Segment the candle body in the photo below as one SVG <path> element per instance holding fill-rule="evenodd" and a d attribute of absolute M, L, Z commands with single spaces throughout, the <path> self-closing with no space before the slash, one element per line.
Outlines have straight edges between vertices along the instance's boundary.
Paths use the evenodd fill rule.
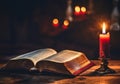
<path fill-rule="evenodd" d="M 99 54 L 100 58 L 109 58 L 110 54 L 110 34 L 108 33 L 106 34 L 100 34 L 99 37 Z"/>
<path fill-rule="evenodd" d="M 82 13 L 80 12 L 76 12 L 75 10 L 74 15 L 76 16 L 78 16 Z"/>
<path fill-rule="evenodd" d="M 60 25 L 58 23 L 54 24 L 56 23 L 51 24 L 55 27 L 58 27 Z"/>

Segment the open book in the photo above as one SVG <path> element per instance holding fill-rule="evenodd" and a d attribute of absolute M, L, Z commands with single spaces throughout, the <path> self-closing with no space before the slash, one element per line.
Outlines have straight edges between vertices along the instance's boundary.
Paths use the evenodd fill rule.
<path fill-rule="evenodd" d="M 35 69 L 36 69 L 40 72 L 45 71 L 53 72 L 62 74 L 73 75 L 75 76 L 80 74 L 81 73 L 94 65 L 94 63 L 93 63 L 89 60 L 88 59 L 85 55 L 84 53 L 76 51 L 70 50 L 63 50 L 57 53 L 54 49 L 48 48 L 44 48 L 46 49 L 41 49 L 37 50 L 21 55 L 18 56 L 14 58 L 10 59 L 10 61 L 4 66 L 4 70 L 13 71 L 22 71 L 24 70 L 31 71 Z"/>

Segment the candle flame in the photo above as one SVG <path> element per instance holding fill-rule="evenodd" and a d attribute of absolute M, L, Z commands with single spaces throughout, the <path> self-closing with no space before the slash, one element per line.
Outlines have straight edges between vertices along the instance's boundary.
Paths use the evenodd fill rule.
<path fill-rule="evenodd" d="M 64 20 L 63 24 L 62 28 L 63 26 L 63 29 L 67 29 L 69 25 L 69 21 L 68 20 Z"/>
<path fill-rule="evenodd" d="M 80 12 L 80 7 L 79 6 L 75 6 L 75 12 Z"/>
<path fill-rule="evenodd" d="M 69 25 L 69 21 L 68 20 L 64 20 L 63 24 L 65 25 L 63 26 L 68 26 Z"/>
<path fill-rule="evenodd" d="M 102 33 L 104 33 L 105 35 L 106 31 L 106 26 L 105 22 L 103 22 L 102 29 Z"/>
<path fill-rule="evenodd" d="M 53 19 L 53 24 L 58 24 L 59 22 L 60 21 L 56 18 Z"/>
<path fill-rule="evenodd" d="M 84 12 L 86 12 L 86 7 L 81 7 L 81 11 Z"/>

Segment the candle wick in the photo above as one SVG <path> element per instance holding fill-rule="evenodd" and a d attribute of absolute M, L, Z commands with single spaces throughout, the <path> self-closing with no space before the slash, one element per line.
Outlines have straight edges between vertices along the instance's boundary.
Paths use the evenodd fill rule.
<path fill-rule="evenodd" d="M 106 34 L 106 32 L 101 33 L 104 34 Z"/>

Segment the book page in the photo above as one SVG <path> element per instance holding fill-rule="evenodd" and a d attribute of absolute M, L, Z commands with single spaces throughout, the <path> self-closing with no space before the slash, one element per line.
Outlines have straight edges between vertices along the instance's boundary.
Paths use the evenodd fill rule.
<path fill-rule="evenodd" d="M 60 52 L 59 53 L 54 55 L 51 57 L 49 57 L 43 60 L 51 61 L 55 62 L 62 63 L 69 61 L 71 61 L 71 60 L 76 58 L 82 55 L 86 56 L 81 52 L 79 52 L 71 50 L 64 50 Z"/>
<path fill-rule="evenodd" d="M 90 64 L 90 62 L 87 58 L 86 56 L 81 55 L 81 56 L 75 59 L 65 63 L 65 65 L 70 72 L 73 73 L 85 67 Z"/>
<path fill-rule="evenodd" d="M 52 55 L 57 53 L 54 49 L 48 48 L 45 49 L 41 49 L 30 52 L 22 55 L 17 56 L 17 57 L 10 59 L 13 60 L 26 59 L 32 60 L 35 66 L 37 62 L 46 58 Z"/>

